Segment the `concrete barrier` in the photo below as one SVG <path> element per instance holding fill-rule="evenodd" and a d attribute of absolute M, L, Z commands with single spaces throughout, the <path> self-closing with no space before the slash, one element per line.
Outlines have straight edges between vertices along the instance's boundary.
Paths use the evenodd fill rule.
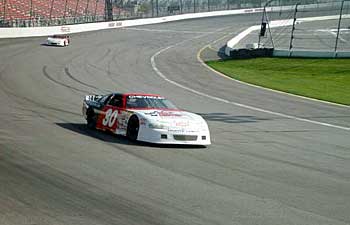
<path fill-rule="evenodd" d="M 233 59 L 244 59 L 262 57 L 272 57 L 273 55 L 274 49 L 272 48 L 258 48 L 256 49 L 238 49 L 231 51 L 230 57 Z"/>

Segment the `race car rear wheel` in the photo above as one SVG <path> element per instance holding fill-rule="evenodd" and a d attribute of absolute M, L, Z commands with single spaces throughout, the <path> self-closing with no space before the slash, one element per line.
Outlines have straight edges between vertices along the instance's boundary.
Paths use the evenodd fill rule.
<path fill-rule="evenodd" d="M 96 127 L 96 121 L 97 117 L 95 113 L 91 110 L 90 109 L 87 113 L 87 127 L 90 129 L 95 129 Z"/>
<path fill-rule="evenodd" d="M 138 116 L 133 116 L 129 119 L 127 129 L 127 137 L 128 139 L 133 141 L 137 140 L 139 129 L 139 121 L 137 117 Z"/>

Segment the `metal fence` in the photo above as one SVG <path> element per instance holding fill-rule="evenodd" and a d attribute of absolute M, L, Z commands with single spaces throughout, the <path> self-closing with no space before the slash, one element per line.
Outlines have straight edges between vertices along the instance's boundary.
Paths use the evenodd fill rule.
<path fill-rule="evenodd" d="M 262 17 L 260 33 L 255 35 L 259 36 L 259 45 L 270 48 L 286 50 L 290 52 L 297 50 L 303 50 L 335 52 L 350 52 L 350 0 L 343 0 L 330 2 L 326 6 L 318 7 L 318 4 L 313 7 L 306 7 L 299 3 L 295 4 L 290 10 L 277 12 L 265 12 Z M 287 26 L 283 26 L 275 28 L 270 28 L 270 22 L 275 20 L 283 20 L 290 24 Z M 308 17 L 317 17 L 319 16 L 330 16 L 330 19 L 321 21 L 317 20 L 312 20 L 308 22 L 303 22 Z"/>
<path fill-rule="evenodd" d="M 72 24 L 118 20 L 142 18 L 157 17 L 189 13 L 193 13 L 213 11 L 260 7 L 266 5 L 267 1 L 263 0 L 0 0 L 0 27 L 22 27 L 45 26 Z M 269 3 L 270 6 L 279 6 L 295 4 L 299 2 L 302 4 L 317 4 L 330 1 L 324 0 L 304 0 L 300 1 L 290 0 L 276 0 Z"/>

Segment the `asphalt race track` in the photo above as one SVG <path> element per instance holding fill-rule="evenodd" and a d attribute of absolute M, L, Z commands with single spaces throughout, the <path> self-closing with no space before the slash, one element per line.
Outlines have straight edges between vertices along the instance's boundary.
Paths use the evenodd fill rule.
<path fill-rule="evenodd" d="M 65 48 L 40 45 L 46 38 L 0 39 L 0 225 L 9 225 L 192 225 L 350 225 L 350 108 L 338 106 L 273 92 L 238 83 L 215 74 L 198 62 L 197 53 L 210 43 L 210 47 L 200 52 L 203 59 L 215 58 L 219 49 L 228 39 L 260 20 L 260 15 L 233 16 L 184 21 L 114 30 L 73 34 L 71 46 Z M 203 115 L 208 122 L 212 137 L 212 145 L 206 148 L 171 146 L 157 146 L 130 142 L 125 138 L 97 131 L 87 130 L 81 112 L 83 95 L 94 93 L 107 93 L 111 91 L 126 92 L 150 92 L 165 95 L 181 108 Z"/>

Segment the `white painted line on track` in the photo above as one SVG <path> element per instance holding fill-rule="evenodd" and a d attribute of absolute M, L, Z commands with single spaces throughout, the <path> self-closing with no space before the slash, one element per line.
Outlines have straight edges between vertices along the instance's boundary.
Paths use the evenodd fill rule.
<path fill-rule="evenodd" d="M 313 124 L 329 127 L 343 130 L 350 131 L 350 127 L 346 127 L 317 121 L 312 120 L 298 117 L 268 110 L 236 102 L 231 101 L 218 97 L 207 94 L 193 89 L 178 83 L 166 77 L 158 68 L 156 64 L 155 59 L 158 55 L 185 42 L 205 36 L 206 35 L 201 35 L 194 38 L 185 40 L 173 45 L 167 47 L 160 50 L 151 56 L 151 64 L 153 69 L 157 74 L 160 77 L 167 82 L 172 84 L 183 89 L 198 95 L 206 97 L 216 101 L 244 108 L 251 110 L 269 114 L 279 116 L 283 118 L 286 118 Z M 211 68 L 205 65 L 204 61 L 200 61 L 202 65 L 204 65 L 212 71 L 217 72 Z M 209 45 L 205 46 L 206 47 Z"/>

